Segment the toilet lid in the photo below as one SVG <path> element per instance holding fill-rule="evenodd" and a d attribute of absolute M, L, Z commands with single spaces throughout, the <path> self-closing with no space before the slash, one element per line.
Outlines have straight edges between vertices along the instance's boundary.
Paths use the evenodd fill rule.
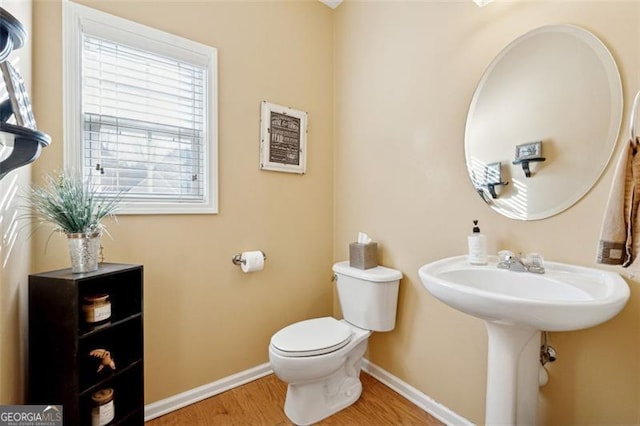
<path fill-rule="evenodd" d="M 351 339 L 352 333 L 351 329 L 345 324 L 331 317 L 323 317 L 298 322 L 290 325 L 282 329 L 273 335 L 271 339 L 271 345 L 286 356 L 296 357 L 311 356 L 325 354 L 339 349 L 346 345 Z"/>

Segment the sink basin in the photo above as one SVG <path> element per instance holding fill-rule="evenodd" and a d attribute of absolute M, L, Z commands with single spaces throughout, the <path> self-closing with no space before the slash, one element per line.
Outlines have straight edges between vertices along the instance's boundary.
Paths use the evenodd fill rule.
<path fill-rule="evenodd" d="M 419 268 L 419 275 L 426 289 L 434 296 L 446 304 L 460 311 L 488 321 L 519 325 L 545 331 L 570 331 L 595 326 L 610 319 L 619 313 L 626 303 L 630 294 L 628 285 L 618 273 L 553 262 L 545 262 L 546 274 L 516 272 L 497 268 L 497 257 L 491 258 L 489 264 L 480 266 L 468 264 L 466 256 L 457 256 L 429 263 Z"/>
<path fill-rule="evenodd" d="M 630 296 L 629 287 L 619 274 L 596 269 L 552 262 L 545 262 L 546 274 L 518 272 L 497 268 L 497 257 L 491 257 L 488 265 L 477 266 L 468 264 L 466 255 L 436 261 L 422 266 L 418 272 L 425 287 L 435 297 L 446 304 L 462 312 L 485 320 L 488 335 L 487 384 L 485 423 L 489 425 L 536 425 L 539 387 L 541 331 L 570 331 L 594 326 L 609 320 L 621 311 Z"/>

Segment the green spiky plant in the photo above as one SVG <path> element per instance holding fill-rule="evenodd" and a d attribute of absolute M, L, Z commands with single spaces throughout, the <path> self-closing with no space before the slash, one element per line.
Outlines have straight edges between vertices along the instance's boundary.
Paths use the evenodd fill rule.
<path fill-rule="evenodd" d="M 43 185 L 31 187 L 30 199 L 33 210 L 31 216 L 34 220 L 37 227 L 48 223 L 54 226 L 54 230 L 67 234 L 77 234 L 81 233 L 93 236 L 101 235 L 105 228 L 102 223 L 103 219 L 114 215 L 118 208 L 120 201 L 120 197 L 103 197 L 93 183 L 88 179 L 84 179 L 80 176 L 66 173 L 62 173 L 56 176 L 46 175 Z"/>

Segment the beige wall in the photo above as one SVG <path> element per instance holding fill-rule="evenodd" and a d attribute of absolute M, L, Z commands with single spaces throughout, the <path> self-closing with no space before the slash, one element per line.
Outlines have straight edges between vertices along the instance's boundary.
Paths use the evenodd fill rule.
<path fill-rule="evenodd" d="M 20 206 L 24 204 L 21 198 L 21 189 L 29 185 L 31 177 L 30 166 L 24 166 L 11 172 L 0 181 L 0 404 L 14 404 L 23 401 L 24 366 L 26 342 L 26 315 L 27 279 L 30 261 L 29 226 L 17 220 L 21 214 Z M 17 66 L 29 93 L 31 93 L 31 40 L 29 36 L 24 47 L 14 51 L 9 59 Z M 31 21 L 31 3 L 27 1 L 13 0 L 0 0 L 0 6 L 9 12 L 23 24 L 30 34 L 32 30 Z"/>
<path fill-rule="evenodd" d="M 163 1 L 85 2 L 97 8 L 219 48 L 220 214 L 215 216 L 121 216 L 104 242 L 107 260 L 145 264 L 146 402 L 152 402 L 267 361 L 267 343 L 273 331 L 295 320 L 331 313 L 330 264 L 347 257 L 347 247 L 358 231 L 368 231 L 381 245 L 381 262 L 403 271 L 397 329 L 372 336 L 369 359 L 475 423 L 483 423 L 486 364 L 486 334 L 482 322 L 454 311 L 431 297 L 418 281 L 417 268 L 428 261 L 465 252 L 471 220 L 478 217 L 494 251 L 500 248 L 541 252 L 549 259 L 593 266 L 597 238 L 613 170 L 611 165 L 593 190 L 574 207 L 546 221 L 522 222 L 502 218 L 484 205 L 470 185 L 464 167 L 462 143 L 466 111 L 475 86 L 485 66 L 511 40 L 540 24 L 573 23 L 592 31 L 608 45 L 620 67 L 625 93 L 625 122 L 633 95 L 640 84 L 640 2 L 498 2 L 481 9 L 470 2 L 346 2 L 334 12 L 315 1 L 277 2 L 192 2 Z M 629 280 L 633 296 L 623 312 L 605 325 L 577 332 L 551 334 L 559 359 L 550 368 L 550 382 L 542 391 L 540 407 L 544 424 L 640 424 L 640 297 L 636 280 Z M 32 169 L 36 179 L 43 173 L 62 168 L 61 3 L 42 0 L 34 4 L 34 103 L 38 125 L 55 140 Z M 259 102 L 264 99 L 310 112 L 308 175 L 300 176 L 258 171 Z M 12 346 L 19 338 L 17 284 L 22 278 L 9 278 L 3 268 L 0 301 L 0 403 L 19 400 L 20 380 L 14 373 L 22 359 Z M 54 235 L 45 254 L 46 232 L 33 238 L 34 272 L 69 266 L 63 239 Z M 269 257 L 264 272 L 244 276 L 229 260 L 237 251 L 262 248 Z M 15 257 L 10 266 L 23 278 L 22 258 Z"/>
<path fill-rule="evenodd" d="M 146 403 L 152 402 L 267 362 L 270 335 L 292 321 L 331 314 L 332 204 L 332 10 L 316 1 L 288 2 L 82 1 L 98 9 L 216 47 L 219 61 L 219 121 L 220 215 L 119 216 L 117 224 L 108 224 L 113 240 L 103 237 L 107 261 L 145 264 L 145 349 Z M 38 175 L 62 168 L 61 11 L 60 1 L 36 1 L 34 5 L 35 75 L 35 112 L 40 127 L 52 136 L 53 142 L 33 168 Z M 259 171 L 260 102 L 264 100 L 309 112 L 307 175 Z M 47 252 L 43 253 L 47 232 L 41 232 L 34 241 L 34 272 L 69 266 L 64 239 L 56 235 L 51 239 Z M 263 272 L 245 275 L 230 260 L 236 252 L 260 248 L 269 256 Z"/>
<path fill-rule="evenodd" d="M 625 94 L 625 120 L 638 85 L 640 2 L 562 2 L 499 1 L 479 9 L 472 1 L 373 2 L 346 1 L 335 14 L 335 138 L 334 259 L 343 259 L 358 231 L 366 231 L 382 245 L 382 263 L 403 271 L 397 328 L 393 332 L 372 335 L 369 359 L 475 423 L 483 423 L 486 367 L 486 332 L 481 321 L 454 311 L 427 294 L 416 273 L 422 264 L 444 257 L 466 253 L 472 219 L 479 219 L 492 251 L 505 248 L 523 252 L 538 251 L 549 259 L 593 266 L 603 211 L 613 172 L 611 165 L 594 189 L 579 204 L 553 218 L 531 222 L 514 221 L 494 213 L 479 199 L 468 179 L 464 164 L 463 140 L 466 112 L 476 84 L 489 61 L 510 41 L 532 29 L 545 24 L 574 23 L 594 32 L 610 48 L 620 68 Z M 636 280 L 630 282 L 632 297 L 624 312 L 605 325 L 573 333 L 552 333 L 552 343 L 558 351 L 558 361 L 549 367 L 550 383 L 541 390 L 541 418 L 546 425 L 589 424 L 640 424 L 640 293 Z"/>

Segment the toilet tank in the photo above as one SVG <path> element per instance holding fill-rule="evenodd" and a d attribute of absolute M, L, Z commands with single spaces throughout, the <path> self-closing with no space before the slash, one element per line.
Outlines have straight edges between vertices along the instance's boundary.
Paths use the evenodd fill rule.
<path fill-rule="evenodd" d="M 399 282 L 402 277 L 402 272 L 389 268 L 379 266 L 365 270 L 351 267 L 348 260 L 333 265 L 333 270 L 336 278 L 338 295 L 344 319 L 348 322 L 360 328 L 373 331 L 389 331 L 395 328 Z"/>

